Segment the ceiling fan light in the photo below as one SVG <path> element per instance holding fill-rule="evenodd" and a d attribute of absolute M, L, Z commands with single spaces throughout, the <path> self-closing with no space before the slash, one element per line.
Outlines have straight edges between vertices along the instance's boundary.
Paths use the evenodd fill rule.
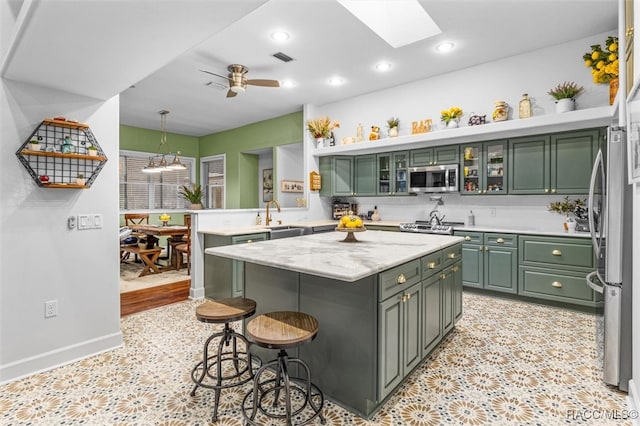
<path fill-rule="evenodd" d="M 293 80 L 283 80 L 280 85 L 285 88 L 290 88 L 295 87 L 296 84 L 295 83 Z"/>
<path fill-rule="evenodd" d="M 245 92 L 245 87 L 242 85 L 232 85 L 231 87 L 230 85 L 230 90 L 235 93 L 241 93 Z"/>

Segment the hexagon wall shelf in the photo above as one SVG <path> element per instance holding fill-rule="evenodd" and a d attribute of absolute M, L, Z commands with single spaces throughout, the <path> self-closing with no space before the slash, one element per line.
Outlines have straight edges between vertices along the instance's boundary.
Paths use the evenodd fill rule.
<path fill-rule="evenodd" d="M 106 162 L 107 158 L 101 148 L 88 125 L 60 118 L 44 119 L 15 154 L 27 170 L 33 179 L 40 187 L 51 188 L 89 188 L 95 180 Z M 38 144 L 31 143 L 36 140 Z"/>

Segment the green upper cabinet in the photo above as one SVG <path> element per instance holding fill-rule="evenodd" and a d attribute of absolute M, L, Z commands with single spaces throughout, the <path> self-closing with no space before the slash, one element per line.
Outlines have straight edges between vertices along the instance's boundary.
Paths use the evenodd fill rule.
<path fill-rule="evenodd" d="M 377 163 L 377 157 L 374 153 L 370 155 L 363 155 L 354 157 L 354 191 L 353 195 L 364 196 L 370 196 L 377 195 L 376 187 Z"/>
<path fill-rule="evenodd" d="M 341 156 L 336 156 L 332 157 L 321 157 L 319 163 L 319 167 L 322 180 L 322 186 L 320 192 L 320 196 L 349 196 L 353 195 L 354 189 L 354 161 L 353 157 Z"/>
<path fill-rule="evenodd" d="M 459 162 L 459 145 L 449 145 L 447 146 L 443 146 L 432 148 L 428 148 L 413 150 L 410 151 L 410 167 L 444 164 L 451 164 Z"/>
<path fill-rule="evenodd" d="M 461 145 L 461 155 L 462 173 L 464 179 L 460 189 L 461 194 L 466 195 L 502 195 L 507 193 L 506 182 L 506 162 L 507 140 L 495 141 Z"/>
<path fill-rule="evenodd" d="M 408 181 L 407 183 L 409 151 L 402 151 L 400 152 L 377 154 L 377 186 L 376 191 L 377 195 L 408 195 Z"/>
<path fill-rule="evenodd" d="M 589 179 L 592 167 L 600 137 L 600 129 L 577 131 L 548 135 L 526 137 L 509 140 L 508 171 L 508 186 L 510 194 L 588 194 Z"/>

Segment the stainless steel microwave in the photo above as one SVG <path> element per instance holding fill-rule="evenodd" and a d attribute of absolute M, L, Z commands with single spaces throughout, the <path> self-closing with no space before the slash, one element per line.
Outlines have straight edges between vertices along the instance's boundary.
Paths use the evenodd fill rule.
<path fill-rule="evenodd" d="M 459 191 L 459 164 L 445 164 L 443 165 L 438 165 L 419 167 L 413 167 L 409 168 L 409 192 L 418 193 L 430 193 L 455 192 Z"/>

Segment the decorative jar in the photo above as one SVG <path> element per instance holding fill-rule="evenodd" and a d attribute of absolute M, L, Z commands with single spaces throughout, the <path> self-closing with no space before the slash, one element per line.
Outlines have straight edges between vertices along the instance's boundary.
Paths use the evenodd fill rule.
<path fill-rule="evenodd" d="M 459 126 L 459 118 L 453 118 L 446 122 L 446 128 L 452 129 L 453 128 L 458 128 Z"/>
<path fill-rule="evenodd" d="M 508 103 L 504 101 L 496 101 L 494 104 L 494 109 L 492 117 L 495 122 L 504 121 L 508 119 L 509 107 Z"/>

